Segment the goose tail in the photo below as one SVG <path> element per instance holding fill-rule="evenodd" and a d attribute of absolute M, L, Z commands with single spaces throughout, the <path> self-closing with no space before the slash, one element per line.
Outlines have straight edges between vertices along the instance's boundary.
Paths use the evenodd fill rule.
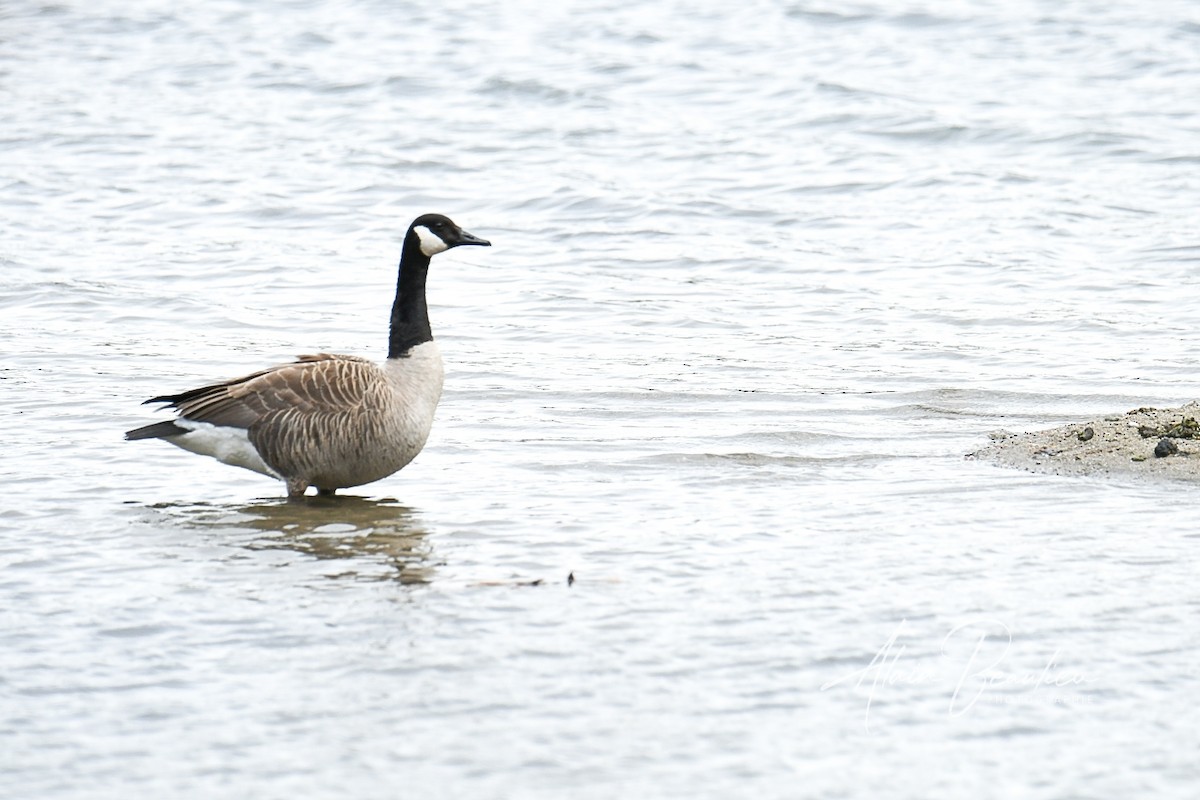
<path fill-rule="evenodd" d="M 188 433 L 188 429 L 176 425 L 174 421 L 169 420 L 158 422 L 125 432 L 125 440 L 130 441 L 135 440 L 161 438 L 167 438 Z"/>

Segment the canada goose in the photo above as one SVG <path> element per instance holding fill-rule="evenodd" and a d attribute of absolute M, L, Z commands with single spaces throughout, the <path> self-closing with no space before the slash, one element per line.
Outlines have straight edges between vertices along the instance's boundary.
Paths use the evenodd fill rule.
<path fill-rule="evenodd" d="M 444 215 L 426 214 L 414 219 L 405 236 L 399 267 L 396 293 L 391 313 L 388 358 L 381 364 L 356 356 L 324 354 L 300 356 L 296 362 L 279 365 L 239 378 L 145 401 L 177 409 L 177 419 L 154 423 L 125 433 L 126 440 L 159 438 L 182 448 L 285 481 L 289 498 L 301 497 L 310 485 L 322 495 L 379 480 L 403 468 L 420 452 L 428 436 L 443 386 L 443 362 L 431 332 L 425 293 L 426 277 L 432 255 L 463 245 L 490 246 L 490 242 L 465 232 Z"/>

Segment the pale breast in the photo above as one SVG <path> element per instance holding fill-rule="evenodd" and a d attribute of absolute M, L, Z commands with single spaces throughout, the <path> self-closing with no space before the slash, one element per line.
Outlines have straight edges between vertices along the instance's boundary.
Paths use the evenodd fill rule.
<path fill-rule="evenodd" d="M 363 406 L 343 415 L 336 425 L 344 434 L 323 443 L 319 456 L 314 458 L 308 478 L 311 484 L 327 488 L 342 488 L 366 484 L 390 475 L 407 465 L 422 449 L 429 435 L 443 386 L 443 365 L 436 343 L 431 341 L 410 349 L 407 357 L 387 360 L 379 369 L 381 384 L 373 386 L 365 396 Z"/>

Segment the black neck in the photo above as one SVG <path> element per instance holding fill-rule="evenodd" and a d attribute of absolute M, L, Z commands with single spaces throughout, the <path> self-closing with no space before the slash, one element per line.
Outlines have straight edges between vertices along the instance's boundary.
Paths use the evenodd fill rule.
<path fill-rule="evenodd" d="M 416 235 L 410 230 L 404 245 L 400 262 L 396 294 L 391 314 L 388 358 L 406 357 L 411 347 L 433 340 L 428 314 L 425 291 L 427 273 L 431 258 L 422 253 Z"/>

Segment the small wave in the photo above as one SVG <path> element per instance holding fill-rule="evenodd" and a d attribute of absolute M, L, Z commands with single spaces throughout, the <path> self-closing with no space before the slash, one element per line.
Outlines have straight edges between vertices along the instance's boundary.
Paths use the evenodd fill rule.
<path fill-rule="evenodd" d="M 571 93 L 537 80 L 514 80 L 496 77 L 489 80 L 477 90 L 480 94 L 492 96 L 512 96 L 532 99 L 550 103 L 564 103 L 571 97 Z"/>

